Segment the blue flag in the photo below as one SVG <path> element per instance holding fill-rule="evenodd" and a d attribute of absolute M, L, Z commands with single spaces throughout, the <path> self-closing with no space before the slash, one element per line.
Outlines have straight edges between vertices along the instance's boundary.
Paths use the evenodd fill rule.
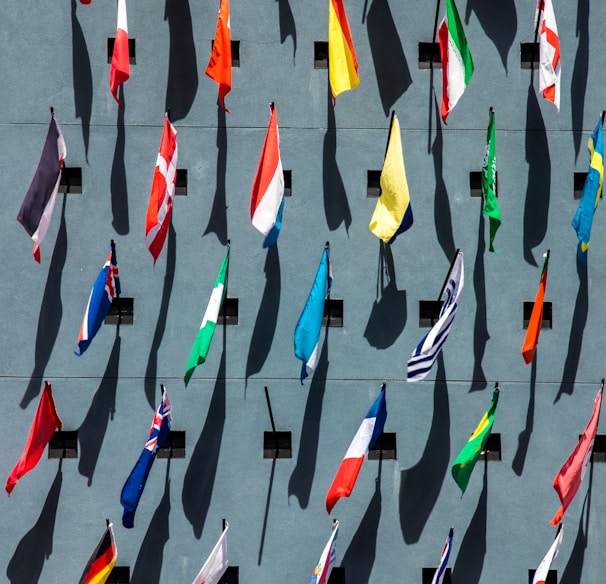
<path fill-rule="evenodd" d="M 163 388 L 162 400 L 154 416 L 148 439 L 140 456 L 122 490 L 120 501 L 124 509 L 122 520 L 124 528 L 134 528 L 134 518 L 137 507 L 158 449 L 165 441 L 170 431 L 172 419 L 171 412 L 171 404 L 167 396 L 166 390 Z"/>
<path fill-rule="evenodd" d="M 593 217 L 601 196 L 604 170 L 603 153 L 602 119 L 600 118 L 591 135 L 588 142 L 588 147 L 590 154 L 590 160 L 588 172 L 584 185 L 579 207 L 572 221 L 572 225 L 576 232 L 579 240 L 578 251 L 578 258 L 583 263 L 587 263 L 587 254 Z"/>
<path fill-rule="evenodd" d="M 329 294 L 332 281 L 332 276 L 329 253 L 329 246 L 327 242 L 310 292 L 304 309 L 295 328 L 294 337 L 294 346 L 295 356 L 303 362 L 300 378 L 301 382 L 308 376 L 313 374 L 316 368 L 319 354 L 318 346 L 324 311 L 325 298 Z"/>

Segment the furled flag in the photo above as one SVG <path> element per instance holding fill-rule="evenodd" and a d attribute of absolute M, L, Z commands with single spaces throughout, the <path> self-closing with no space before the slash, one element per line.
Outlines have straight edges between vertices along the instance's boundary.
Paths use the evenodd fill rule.
<path fill-rule="evenodd" d="M 230 28 L 229 0 L 220 0 L 220 6 L 214 41 L 213 42 L 211 55 L 205 73 L 210 78 L 218 83 L 218 97 L 220 104 L 226 113 L 232 113 L 226 108 L 224 100 L 226 95 L 231 91 L 232 83 L 232 58 Z"/>
<path fill-rule="evenodd" d="M 580 486 L 590 461 L 598 425 L 604 384 L 603 379 L 595 400 L 592 415 L 578 443 L 555 477 L 553 485 L 561 501 L 561 506 L 551 520 L 551 525 L 556 525 L 562 518 L 566 510 L 574 498 Z"/>
<path fill-rule="evenodd" d="M 308 584 L 327 584 L 329 580 L 331 571 L 336 562 L 336 542 L 338 535 L 339 522 L 334 519 L 331 535 L 323 551 L 319 561 L 312 573 Z"/>
<path fill-rule="evenodd" d="M 5 488 L 9 496 L 20 478 L 30 471 L 36 466 L 53 434 L 57 429 L 61 429 L 62 422 L 57 413 L 52 394 L 51 384 L 45 381 L 45 386 L 33 421 L 31 426 L 24 450 L 19 460 L 11 472 L 6 482 Z"/>
<path fill-rule="evenodd" d="M 540 62 L 539 77 L 539 89 L 545 99 L 552 102 L 559 112 L 560 106 L 560 87 L 561 71 L 560 44 L 553 6 L 551 0 L 538 0 L 535 18 L 535 28 L 539 35 L 539 58 Z"/>
<path fill-rule="evenodd" d="M 561 546 L 563 534 L 563 524 L 560 523 L 554 541 L 543 559 L 536 570 L 533 577 L 532 584 L 546 584 L 547 579 L 551 564 L 558 554 Z"/>
<path fill-rule="evenodd" d="M 590 161 L 587 175 L 578 209 L 572 221 L 572 225 L 576 232 L 579 240 L 578 249 L 578 258 L 583 263 L 587 263 L 587 252 L 589 245 L 590 235 L 594 213 L 601 198 L 604 172 L 603 125 L 602 117 L 600 117 L 588 141 L 588 147 L 590 154 Z"/>
<path fill-rule="evenodd" d="M 208 558 L 192 584 L 220 584 L 222 576 L 228 568 L 227 547 L 227 541 L 226 536 L 229 525 L 226 521 L 225 526 L 220 537 Z"/>
<path fill-rule="evenodd" d="M 386 152 L 380 179 L 381 193 L 369 225 L 369 230 L 386 243 L 392 243 L 399 234 L 404 232 L 413 225 L 413 217 L 404 163 L 401 136 L 398 118 L 393 111 L 390 126 L 390 130 Z"/>
<path fill-rule="evenodd" d="M 366 415 L 351 443 L 334 478 L 326 497 L 326 510 L 330 514 L 334 506 L 341 497 L 349 497 L 353 489 L 364 460 L 370 449 L 383 431 L 387 415 L 385 393 L 385 384 L 383 384 L 379 395 Z"/>
<path fill-rule="evenodd" d="M 329 78 L 332 95 L 335 101 L 338 94 L 357 87 L 359 83 L 358 64 L 348 21 L 342 0 L 329 0 L 328 35 L 328 48 Z"/>
<path fill-rule="evenodd" d="M 441 106 L 441 115 L 444 122 L 463 94 L 472 77 L 474 67 L 472 58 L 465 34 L 454 0 L 446 0 L 446 15 L 439 28 L 438 35 L 442 67 L 443 88 Z"/>
<path fill-rule="evenodd" d="M 269 247 L 277 242 L 281 226 L 284 201 L 284 179 L 279 147 L 279 139 L 277 115 L 273 101 L 270 105 L 271 114 L 263 149 L 259 161 L 251 192 L 250 213 L 252 225 L 265 236 L 263 247 Z"/>
<path fill-rule="evenodd" d="M 434 574 L 431 584 L 443 584 L 444 577 L 446 572 L 446 569 L 449 558 L 451 552 L 453 539 L 454 529 L 451 527 L 447 538 L 442 551 L 440 563 Z"/>
<path fill-rule="evenodd" d="M 115 245 L 115 243 L 112 239 L 110 253 L 95 282 L 91 291 L 78 338 L 79 353 L 74 353 L 80 357 L 88 347 L 101 326 L 111 306 L 113 299 L 119 296 L 121 292 Z"/>
<path fill-rule="evenodd" d="M 197 365 L 204 363 L 215 331 L 218 318 L 226 294 L 228 269 L 230 250 L 229 242 L 227 251 L 224 259 L 216 279 L 212 293 L 201 324 L 192 348 L 186 368 L 184 378 L 186 387 Z"/>
<path fill-rule="evenodd" d="M 474 467 L 480 455 L 484 449 L 492 428 L 497 407 L 499 395 L 499 389 L 497 385 L 493 392 L 492 400 L 488 409 L 483 416 L 480 422 L 463 448 L 455 460 L 451 469 L 452 476 L 464 494 Z"/>
<path fill-rule="evenodd" d="M 331 267 L 329 243 L 327 242 L 325 246 L 317 272 L 305 306 L 300 316 L 294 332 L 294 348 L 295 356 L 303 362 L 300 376 L 301 384 L 307 376 L 313 375 L 317 365 L 319 354 L 319 338 L 323 320 L 325 299 L 330 292 L 332 281 L 332 271 Z"/>
<path fill-rule="evenodd" d="M 489 244 L 489 251 L 494 252 L 493 242 L 497 231 L 501 223 L 501 217 L 496 194 L 496 181 L 497 177 L 496 164 L 496 148 L 495 115 L 492 106 L 489 113 L 489 123 L 487 133 L 487 139 L 485 156 L 482 171 L 482 190 L 484 198 L 484 214 L 488 216 L 489 220 L 489 231 L 490 235 Z"/>
<path fill-rule="evenodd" d="M 527 329 L 522 349 L 522 354 L 526 365 L 531 363 L 535 354 L 539 339 L 540 331 L 542 326 L 543 312 L 543 306 L 547 280 L 550 249 L 544 256 L 544 261 L 540 281 Z"/>
<path fill-rule="evenodd" d="M 117 548 L 114 537 L 113 524 L 109 523 L 96 549 L 90 559 L 78 584 L 104 584 L 110 575 L 115 565 L 117 557 Z"/>
<path fill-rule="evenodd" d="M 146 243 L 155 263 L 162 250 L 171 222 L 173 201 L 174 197 L 177 175 L 178 147 L 177 142 L 177 133 L 167 114 L 165 113 L 164 126 L 153 179 L 146 219 Z"/>
<path fill-rule="evenodd" d="M 119 102 L 118 93 L 119 86 L 129 79 L 130 73 L 130 62 L 128 32 L 127 19 L 126 0 L 118 0 L 118 6 L 117 29 L 113 49 L 109 78 L 110 89 L 114 98 L 122 110 L 124 106 Z"/>
<path fill-rule="evenodd" d="M 154 416 L 148 439 L 140 456 L 122 489 L 120 501 L 124 509 L 122 523 L 125 528 L 134 528 L 134 519 L 137 507 L 158 450 L 169 435 L 172 421 L 171 404 L 167 396 L 166 389 L 162 385 L 162 400 Z"/>
<path fill-rule="evenodd" d="M 63 163 L 67 153 L 64 138 L 51 107 L 51 119 L 40 159 L 34 176 L 17 215 L 17 219 L 23 226 L 34 242 L 32 253 L 35 260 L 40 264 L 40 246 L 46 235 L 52 215 L 60 182 Z"/>
<path fill-rule="evenodd" d="M 457 251 L 440 297 L 443 302 L 438 319 L 430 330 L 413 351 L 407 365 L 407 381 L 412 382 L 420 380 L 426 377 L 438 356 L 450 332 L 458 307 L 460 295 L 464 285 L 463 252 Z"/>

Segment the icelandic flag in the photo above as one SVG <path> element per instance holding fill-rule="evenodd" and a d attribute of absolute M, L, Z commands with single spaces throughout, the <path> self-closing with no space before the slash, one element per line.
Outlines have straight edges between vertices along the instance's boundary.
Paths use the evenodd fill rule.
<path fill-rule="evenodd" d="M 53 112 L 40 159 L 36 171 L 17 216 L 17 220 L 21 223 L 34 242 L 32 253 L 35 260 L 40 264 L 40 246 L 47 232 L 55 205 L 64 160 L 67 154 L 65 142 L 60 128 Z"/>
<path fill-rule="evenodd" d="M 282 216 L 284 200 L 284 180 L 279 148 L 279 138 L 277 116 L 273 101 L 270 105 L 271 115 L 263 148 L 251 192 L 250 213 L 252 225 L 266 237 L 262 247 L 268 247 L 277 243 L 282 221 Z"/>
<path fill-rule="evenodd" d="M 344 458 L 334 478 L 326 497 L 326 508 L 329 515 L 340 497 L 349 497 L 353 489 L 365 457 L 383 430 L 387 415 L 385 393 L 385 384 L 383 384 L 380 394 L 366 415 L 346 453 Z"/>
<path fill-rule="evenodd" d="M 294 334 L 294 346 L 295 356 L 303 362 L 300 377 L 301 383 L 308 376 L 313 374 L 316 368 L 319 354 L 319 338 L 323 319 L 325 298 L 330 292 L 332 277 L 329 249 L 329 243 L 327 242 L 310 292 L 305 306 L 296 326 Z"/>
<path fill-rule="evenodd" d="M 171 405 L 164 386 L 162 386 L 163 393 L 161 402 L 154 416 L 148 439 L 140 456 L 122 490 L 120 501 L 124 509 L 122 523 L 125 528 L 134 528 L 134 518 L 137 507 L 159 447 L 161 447 L 170 432 L 172 420 L 171 411 Z"/>
<path fill-rule="evenodd" d="M 454 530 L 455 529 L 451 528 L 449 534 L 445 543 L 442 551 L 440 563 L 434 574 L 431 584 L 442 584 L 443 582 L 449 557 L 451 552 Z"/>
<path fill-rule="evenodd" d="M 120 295 L 121 291 L 115 246 L 115 242 L 112 240 L 110 253 L 94 284 L 89 297 L 78 339 L 79 353 L 74 353 L 80 357 L 88 347 L 101 326 L 110 308 L 114 298 Z"/>
<path fill-rule="evenodd" d="M 329 580 L 332 569 L 336 562 L 336 542 L 338 535 L 339 522 L 334 519 L 331 535 L 323 551 L 319 561 L 312 573 L 309 584 L 327 584 Z"/>

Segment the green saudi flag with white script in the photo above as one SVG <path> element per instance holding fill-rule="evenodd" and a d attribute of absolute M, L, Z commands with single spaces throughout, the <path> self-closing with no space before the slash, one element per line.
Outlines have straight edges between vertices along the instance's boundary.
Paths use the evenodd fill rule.
<path fill-rule="evenodd" d="M 493 244 L 495 235 L 501 223 L 501 217 L 496 195 L 496 181 L 497 177 L 496 172 L 496 146 L 495 117 L 493 108 L 490 108 L 489 117 L 489 124 L 487 132 L 487 141 L 484 161 L 482 171 L 482 190 L 485 204 L 483 212 L 489 217 L 489 230 L 490 234 L 489 245 L 489 250 L 494 253 L 495 250 Z"/>
<path fill-rule="evenodd" d="M 197 365 L 204 363 L 206 359 L 216 326 L 217 320 L 225 297 L 230 248 L 228 244 L 227 252 L 216 279 L 214 287 L 198 333 L 189 357 L 184 378 L 185 385 L 187 385 Z"/>

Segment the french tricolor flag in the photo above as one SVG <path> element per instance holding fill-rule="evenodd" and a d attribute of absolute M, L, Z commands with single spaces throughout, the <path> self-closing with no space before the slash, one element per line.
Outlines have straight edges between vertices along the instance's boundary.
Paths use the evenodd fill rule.
<path fill-rule="evenodd" d="M 279 140 L 277 116 L 273 101 L 270 105 L 271 115 L 265 140 L 251 192 L 250 214 L 252 225 L 266 237 L 262 247 L 268 247 L 276 244 L 281 227 L 284 198 L 284 180 L 279 148 Z"/>
<path fill-rule="evenodd" d="M 326 508 L 329 515 L 340 497 L 349 497 L 353 489 L 365 457 L 377 439 L 383 431 L 387 415 L 385 393 L 385 385 L 383 383 L 380 394 L 366 415 L 355 436 L 338 470 L 326 497 Z"/>

